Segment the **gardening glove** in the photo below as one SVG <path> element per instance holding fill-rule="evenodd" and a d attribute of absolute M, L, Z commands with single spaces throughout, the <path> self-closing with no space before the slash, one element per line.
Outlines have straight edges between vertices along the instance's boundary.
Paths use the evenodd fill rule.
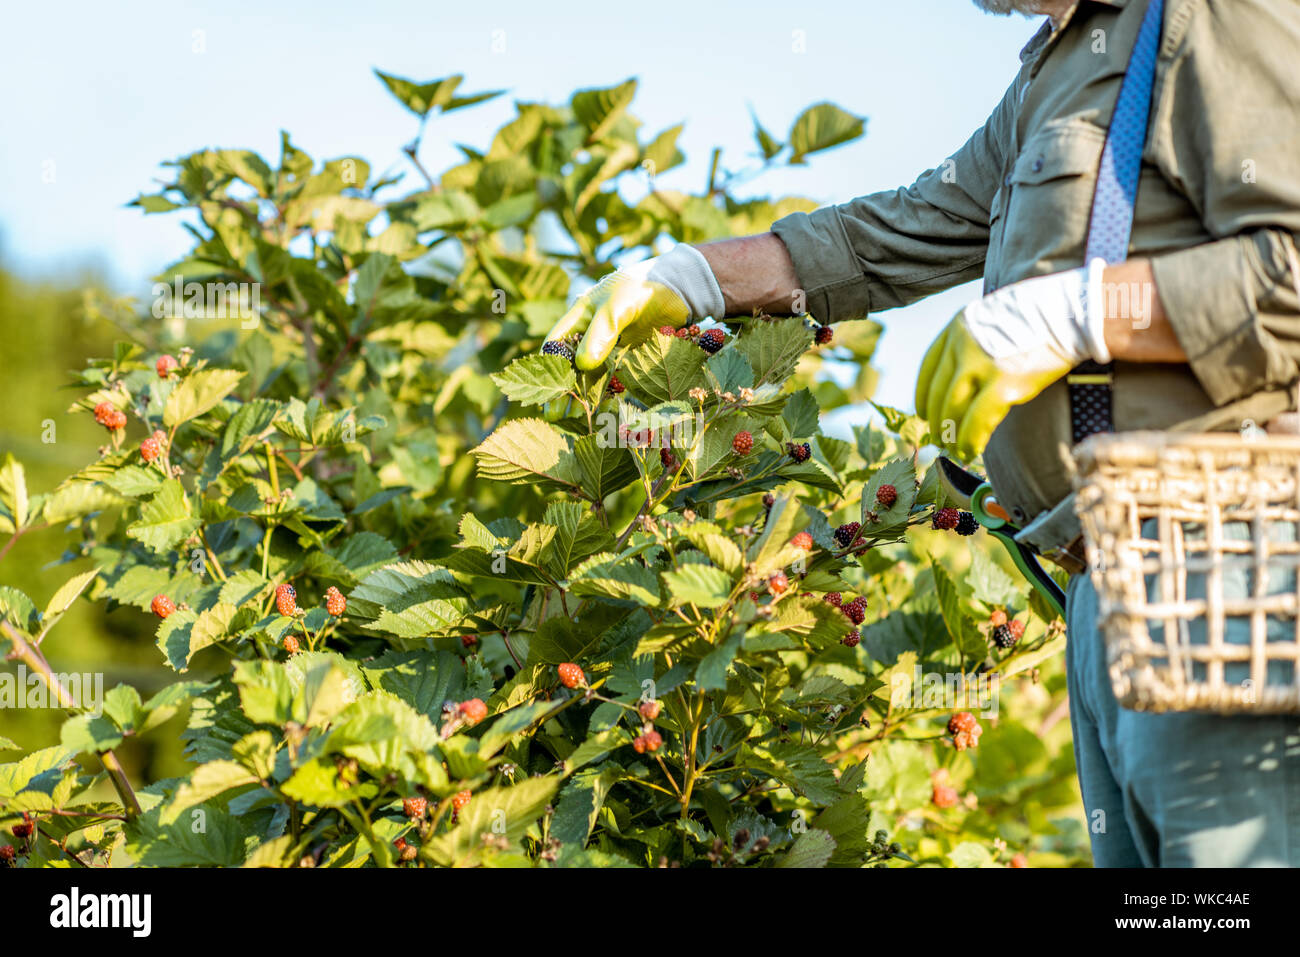
<path fill-rule="evenodd" d="M 1087 267 L 1013 283 L 968 305 L 949 324 L 929 348 L 921 365 L 916 392 L 917 413 L 929 421 L 932 442 L 949 447 L 968 459 L 982 452 L 993 432 L 1012 406 L 1028 402 L 1087 358 L 1103 363 L 1111 361 L 1104 337 L 1103 260 L 1097 258 Z"/>
<path fill-rule="evenodd" d="M 721 318 L 725 311 L 722 291 L 704 256 L 692 246 L 678 243 L 669 253 L 620 269 L 604 278 L 580 296 L 547 336 L 547 341 L 560 340 L 575 333 L 586 332 L 576 351 L 575 363 L 580 370 L 591 370 L 603 363 L 621 337 L 625 345 L 633 345 L 645 340 L 657 328 L 666 325 L 678 328 L 689 322 L 707 317 Z"/>

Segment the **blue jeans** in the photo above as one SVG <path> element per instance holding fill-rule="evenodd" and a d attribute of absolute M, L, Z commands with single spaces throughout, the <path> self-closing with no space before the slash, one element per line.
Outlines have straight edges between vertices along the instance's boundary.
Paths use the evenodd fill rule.
<path fill-rule="evenodd" d="M 1223 716 L 1199 713 L 1150 714 L 1120 708 L 1112 692 L 1102 637 L 1097 626 L 1097 596 L 1087 575 L 1076 575 L 1069 584 L 1066 607 L 1068 690 L 1076 763 L 1096 867 L 1300 867 L 1300 716 Z"/>

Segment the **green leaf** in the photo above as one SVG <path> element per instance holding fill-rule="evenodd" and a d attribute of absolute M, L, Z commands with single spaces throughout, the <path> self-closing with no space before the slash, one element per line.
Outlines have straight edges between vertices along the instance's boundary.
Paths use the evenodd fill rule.
<path fill-rule="evenodd" d="M 579 487 L 579 475 L 570 440 L 550 424 L 540 419 L 528 418 L 508 421 L 491 434 L 484 442 L 472 451 L 477 460 L 477 468 L 479 477 L 518 484 L 538 484 L 544 487 L 568 486 Z"/>
<path fill-rule="evenodd" d="M 936 562 L 932 562 L 931 567 L 945 627 L 963 658 L 982 659 L 987 653 L 987 644 L 974 623 L 963 608 L 955 585 L 946 570 Z"/>
<path fill-rule="evenodd" d="M 674 606 L 692 604 L 708 609 L 717 608 L 725 604 L 733 585 L 731 576 L 721 569 L 698 563 L 688 563 L 675 570 L 664 572 L 662 576 Z"/>
<path fill-rule="evenodd" d="M 823 102 L 807 108 L 795 120 L 790 131 L 789 140 L 792 151 L 790 162 L 794 164 L 802 164 L 806 155 L 836 146 L 860 137 L 864 130 L 864 118 L 856 116 L 828 102 Z"/>
<path fill-rule="evenodd" d="M 385 73 L 376 69 L 375 73 L 395 97 L 408 109 L 417 116 L 423 118 L 435 108 L 445 107 L 452 102 L 456 91 L 463 79 L 462 74 L 422 83 Z"/>
<path fill-rule="evenodd" d="M 613 87 L 588 89 L 576 92 L 570 100 L 575 117 L 588 131 L 588 142 L 594 142 L 603 138 L 623 115 L 635 96 L 637 84 L 635 78 Z"/>
<path fill-rule="evenodd" d="M 755 376 L 755 386 L 767 383 L 782 383 L 793 374 L 797 362 L 812 342 L 813 333 L 799 318 L 761 321 L 749 323 L 732 347 L 747 358 Z"/>
<path fill-rule="evenodd" d="M 764 160 L 770 160 L 783 149 L 783 145 L 773 137 L 762 125 L 756 116 L 751 113 L 754 125 L 755 139 Z"/>
<path fill-rule="evenodd" d="M 606 446 L 602 444 L 605 438 L 603 432 L 580 437 L 574 444 L 574 455 L 579 468 L 581 488 L 595 501 L 600 501 L 637 479 L 639 472 L 633 453 L 628 449 L 614 444 Z"/>
<path fill-rule="evenodd" d="M 996 564 L 983 549 L 978 548 L 973 541 L 968 544 L 971 557 L 971 565 L 966 581 L 976 599 L 990 605 L 1005 606 L 1016 601 L 1020 595 L 1020 590 L 1012 577 Z"/>
<path fill-rule="evenodd" d="M 830 834 L 820 829 L 810 829 L 799 836 L 792 847 L 779 858 L 775 866 L 781 868 L 824 868 L 835 853 L 836 843 Z"/>
<path fill-rule="evenodd" d="M 745 746 L 742 750 L 742 765 L 762 771 L 819 805 L 830 805 L 843 796 L 831 767 L 812 746 L 789 742 L 770 745 Z"/>
<path fill-rule="evenodd" d="M 171 390 L 165 403 L 163 419 L 165 425 L 173 427 L 206 413 L 237 387 L 245 372 L 223 369 L 204 369 L 190 374 Z"/>
<path fill-rule="evenodd" d="M 657 606 L 660 600 L 657 577 L 654 572 L 635 561 L 622 558 L 612 553 L 602 552 L 586 560 L 573 571 L 570 580 L 570 590 L 577 595 L 615 598 L 634 601 L 648 606 Z"/>
<path fill-rule="evenodd" d="M 0 466 L 0 504 L 4 511 L 0 513 L 0 532 L 6 531 L 11 532 L 26 525 L 28 518 L 28 509 L 29 503 L 24 468 L 11 454 L 7 454 L 3 466 Z"/>
<path fill-rule="evenodd" d="M 0 617 L 8 620 L 20 629 L 34 635 L 39 624 L 40 614 L 33 601 L 21 590 L 7 585 L 0 585 Z"/>
<path fill-rule="evenodd" d="M 523 357 L 515 360 L 501 372 L 492 374 L 490 378 L 510 400 L 525 405 L 541 405 L 569 392 L 576 388 L 576 377 L 571 363 L 560 356 L 537 354 Z"/>
<path fill-rule="evenodd" d="M 613 535 L 594 517 L 589 509 L 576 502 L 556 502 L 548 506 L 545 516 L 545 523 L 555 528 L 555 535 L 543 552 L 543 563 L 556 579 L 567 578 L 569 569 L 592 555 L 612 547 L 614 543 Z"/>
<path fill-rule="evenodd" d="M 865 538 L 897 528 L 907 522 L 917 494 L 915 469 L 910 459 L 898 459 L 888 463 L 875 473 L 862 492 L 862 533 Z M 886 484 L 894 486 L 897 497 L 893 505 L 884 509 L 878 504 L 876 496 L 879 489 Z M 876 520 L 871 520 L 873 513 Z"/>
<path fill-rule="evenodd" d="M 66 612 L 81 594 L 99 574 L 99 569 L 95 568 L 72 577 L 57 590 L 48 603 L 41 621 L 41 636 L 43 637 Z"/>
<path fill-rule="evenodd" d="M 702 365 L 707 354 L 690 340 L 656 334 L 626 354 L 619 368 L 619 378 L 628 390 L 648 405 L 653 406 L 667 401 L 688 399 L 690 390 L 707 385 Z"/>
<path fill-rule="evenodd" d="M 460 657 L 448 651 L 399 651 L 391 649 L 360 667 L 372 687 L 384 690 L 434 721 L 442 721 L 442 705 L 448 701 L 459 702 L 474 697 L 487 698 L 491 687 L 475 687 L 467 684 L 467 670 Z"/>
<path fill-rule="evenodd" d="M 238 763 L 231 761 L 217 761 L 201 765 L 193 771 L 190 777 L 181 784 L 170 801 L 164 806 L 159 815 L 159 823 L 165 826 L 175 823 L 183 812 L 235 788 L 241 788 L 257 783 L 257 777 Z"/>
<path fill-rule="evenodd" d="M 510 845 L 516 845 L 542 814 L 554 795 L 560 782 L 558 777 L 549 775 L 542 777 L 530 777 L 511 787 L 489 788 L 474 794 L 468 806 L 459 812 L 459 823 L 450 831 L 421 846 L 421 857 L 445 866 L 471 866 L 481 861 L 485 846 L 484 835 L 497 839 L 503 837 Z"/>
<path fill-rule="evenodd" d="M 695 680 L 702 690 L 719 690 L 725 688 L 727 683 L 727 673 L 736 657 L 745 633 L 743 629 L 736 628 L 701 660 L 695 672 Z"/>
<path fill-rule="evenodd" d="M 127 535 L 138 540 L 155 553 L 163 554 L 173 550 L 200 527 L 200 520 L 192 514 L 191 503 L 179 479 L 168 479 L 161 487 L 159 491 L 140 507 L 141 518 L 127 527 Z"/>
<path fill-rule="evenodd" d="M 550 827 L 551 836 L 563 844 L 581 846 L 585 844 L 607 795 L 614 784 L 628 776 L 626 771 L 614 764 L 605 764 L 575 775 L 561 794 Z"/>

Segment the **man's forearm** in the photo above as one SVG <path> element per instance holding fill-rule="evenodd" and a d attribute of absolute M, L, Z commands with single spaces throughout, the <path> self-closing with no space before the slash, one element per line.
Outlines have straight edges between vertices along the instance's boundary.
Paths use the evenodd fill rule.
<path fill-rule="evenodd" d="M 1106 302 L 1105 339 L 1113 359 L 1136 362 L 1163 363 L 1187 362 L 1187 356 L 1177 338 L 1161 302 L 1150 260 L 1137 259 L 1107 267 L 1103 275 Z"/>
<path fill-rule="evenodd" d="M 727 315 L 750 315 L 758 309 L 773 315 L 792 315 L 800 286 L 791 257 L 781 239 L 771 232 L 753 236 L 712 242 L 697 247 L 707 261 L 723 293 Z"/>

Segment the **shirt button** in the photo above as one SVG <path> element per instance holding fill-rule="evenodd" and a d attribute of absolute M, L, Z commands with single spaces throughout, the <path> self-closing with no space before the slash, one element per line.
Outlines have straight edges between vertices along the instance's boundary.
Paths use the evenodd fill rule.
<path fill-rule="evenodd" d="M 1032 166 L 1033 172 L 1037 173 L 1042 171 L 1044 165 L 1044 161 L 1042 157 L 1038 157 L 1034 162 Z"/>
<path fill-rule="evenodd" d="M 1009 172 L 1004 179 L 1004 185 L 1009 188 L 1012 184 L 1012 176 Z"/>
<path fill-rule="evenodd" d="M 1016 521 L 1022 523 L 1026 520 L 1026 513 L 1021 507 L 1013 507 L 1012 514 Z"/>

